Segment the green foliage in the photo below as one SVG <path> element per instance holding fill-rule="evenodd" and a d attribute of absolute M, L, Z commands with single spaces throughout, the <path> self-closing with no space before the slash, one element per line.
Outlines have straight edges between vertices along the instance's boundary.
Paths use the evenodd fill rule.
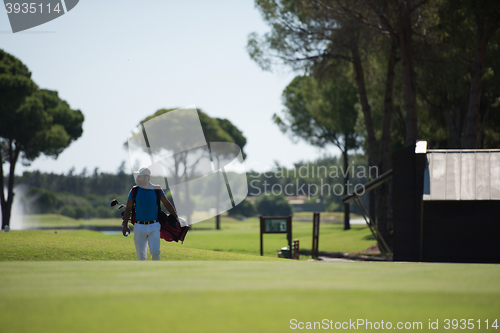
<path fill-rule="evenodd" d="M 244 156 L 246 156 L 243 151 L 244 147 L 246 144 L 246 139 L 240 130 L 236 127 L 227 119 L 212 118 L 205 113 L 200 109 L 197 109 L 198 114 L 203 131 L 207 142 L 231 142 L 237 144 L 242 150 Z M 163 114 L 176 110 L 176 108 L 171 109 L 160 109 L 152 115 L 147 117 L 140 122 L 141 124 Z M 128 147 L 128 141 L 123 144 Z M 167 143 L 171 145 L 176 143 Z"/>
<path fill-rule="evenodd" d="M 59 214 L 60 214 L 67 217 L 76 218 L 75 206 L 65 205 L 59 209 Z"/>
<path fill-rule="evenodd" d="M 339 210 L 343 208 L 343 204 L 342 206 L 339 202 L 331 201 L 330 201 L 327 206 L 326 209 L 328 212 L 340 211 Z"/>
<path fill-rule="evenodd" d="M 41 154 L 56 157 L 72 142 L 80 137 L 83 134 L 82 125 L 84 117 L 80 110 L 73 110 L 69 107 L 68 103 L 60 99 L 57 92 L 43 89 L 40 89 L 30 96 L 17 112 L 20 118 L 24 119 L 22 135 L 14 136 L 9 136 L 15 138 L 17 143 L 21 144 L 24 148 L 23 152 L 25 159 L 30 161 L 35 159 Z"/>
<path fill-rule="evenodd" d="M 248 200 L 243 200 L 243 201 L 239 203 L 239 204 L 228 211 L 228 215 L 234 217 L 249 217 L 253 216 L 257 213 L 255 204 Z"/>
<path fill-rule="evenodd" d="M 247 51 L 252 59 L 264 70 L 272 70 L 276 65 L 285 63 L 295 69 L 302 69 L 310 67 L 327 55 L 328 51 L 326 47 L 325 38 L 327 34 L 331 36 L 334 29 L 325 30 L 321 23 L 315 22 L 312 17 L 312 13 L 304 4 L 297 1 L 283 0 L 278 1 L 270 0 L 255 0 L 256 7 L 261 13 L 264 20 L 273 30 L 260 36 L 256 33 L 251 33 L 248 38 L 247 45 Z"/>
<path fill-rule="evenodd" d="M 88 219 L 96 217 L 101 218 L 112 218 L 115 214 L 115 210 L 109 204 L 110 202 L 109 195 L 100 196 L 98 195 L 90 195 L 86 197 L 81 197 L 65 192 L 61 193 L 57 193 L 59 201 L 59 213 L 62 215 L 78 219 L 82 218 L 84 219 Z M 115 216 L 119 218 L 119 215 Z"/>
<path fill-rule="evenodd" d="M 500 145 L 498 112 L 500 96 L 500 59 L 497 55 L 500 51 L 500 1 L 444 0 L 416 2 L 410 16 L 412 27 L 412 60 L 417 79 L 417 110 L 419 139 L 428 141 L 429 148 L 462 148 L 464 143 L 462 138 L 469 123 L 467 116 L 471 101 L 471 79 L 478 68 L 482 69 L 478 118 L 477 132 L 478 148 L 496 148 Z M 255 4 L 271 31 L 261 35 L 253 33 L 248 37 L 247 50 L 252 59 L 265 70 L 270 70 L 284 64 L 302 74 L 306 73 L 318 77 L 335 77 L 334 71 L 340 68 L 350 68 L 345 64 L 352 61 L 354 44 L 359 46 L 367 92 L 367 97 L 374 121 L 375 141 L 379 141 L 382 133 L 381 127 L 386 97 L 387 69 L 389 44 L 396 40 L 399 48 L 402 14 L 395 8 L 402 8 L 406 1 L 395 1 L 396 5 L 384 0 L 371 1 L 369 6 L 360 1 L 329 1 L 325 2 L 284 0 L 256 0 Z M 407 131 L 405 123 L 405 97 L 403 87 L 409 85 L 403 81 L 402 68 L 411 62 L 401 60 L 404 54 L 398 51 L 394 82 L 404 82 L 394 85 L 392 95 L 391 152 L 403 147 Z M 366 125 L 360 122 L 357 132 L 365 136 L 363 150 L 368 151 Z M 483 64 L 474 65 L 483 58 L 477 54 L 480 43 L 487 45 Z M 359 75 L 349 72 L 350 79 L 360 79 Z M 284 121 L 275 117 L 277 124 L 283 125 Z M 306 136 L 308 140 L 315 140 L 313 136 Z"/>
<path fill-rule="evenodd" d="M 58 199 L 58 205 L 59 207 L 63 205 L 78 206 L 91 206 L 91 203 L 85 197 L 81 197 L 67 192 L 59 192 L 57 193 Z"/>
<path fill-rule="evenodd" d="M 100 206 L 98 206 L 95 210 L 95 217 L 104 218 L 112 218 L 114 214 L 114 211 L 109 209 L 108 207 Z"/>
<path fill-rule="evenodd" d="M 56 157 L 75 140 L 83 134 L 82 125 L 84 117 L 80 110 L 72 110 L 66 102 L 60 99 L 57 92 L 43 89 L 39 89 L 25 99 L 25 101 L 16 109 L 8 110 L 14 114 L 1 122 L 6 126 L 0 133 L 0 137 L 5 139 L 12 140 L 15 147 L 21 151 L 25 160 L 32 161 L 42 154 L 49 156 Z"/>
<path fill-rule="evenodd" d="M 43 189 L 56 195 L 57 201 L 55 209 L 44 212 L 59 213 L 66 216 L 75 217 L 74 206 L 81 206 L 93 212 L 89 215 L 104 218 L 111 216 L 120 219 L 120 211 L 109 206 L 109 202 L 114 198 L 123 203 L 127 200 L 128 193 L 133 184 L 133 176 L 118 172 L 117 174 L 97 173 L 90 175 L 76 174 L 71 170 L 66 174 L 50 174 L 37 171 L 33 172 L 24 172 L 22 176 L 16 176 L 15 180 L 16 184 Z M 295 167 L 288 169 L 278 165 L 275 170 L 265 173 L 256 173 L 248 172 L 249 195 L 256 196 L 267 191 L 268 195 L 272 186 L 276 184 L 283 188 L 288 184 L 292 184 L 287 195 L 302 195 L 298 188 L 303 185 L 305 189 L 314 184 L 320 189 L 322 185 L 329 184 L 331 188 L 342 183 L 342 168 L 341 160 L 336 157 L 323 157 L 311 162 L 298 162 Z M 355 168 L 354 178 L 351 171 L 350 179 L 353 184 L 365 183 L 368 179 L 356 171 L 361 167 L 366 167 L 366 158 L 360 155 L 352 155 L 351 168 Z M 328 211 L 339 211 L 341 202 L 340 197 L 331 190 L 329 193 L 326 189 L 316 197 L 325 202 Z M 26 197 L 26 212 L 38 212 L 38 210 L 31 210 L 33 206 Z M 166 191 L 166 196 L 173 203 L 170 191 Z M 202 193 L 206 189 L 198 188 L 195 193 Z M 250 216 L 250 211 L 246 214 L 240 216 Z M 350 208 L 356 210 L 355 205 Z M 247 206 L 246 202 L 240 205 Z M 237 206 L 235 210 L 241 209 Z"/>
<path fill-rule="evenodd" d="M 284 195 L 267 195 L 265 194 L 258 197 L 256 201 L 256 206 L 258 213 L 264 216 L 286 216 L 291 215 L 293 211 L 291 206 L 285 198 Z"/>
<path fill-rule="evenodd" d="M 119 172 L 116 174 L 99 172 L 97 168 L 92 175 L 87 175 L 85 171 L 80 174 L 75 174 L 73 169 L 66 174 L 62 174 L 46 173 L 38 171 L 29 172 L 27 171 L 23 172 L 22 176 L 16 176 L 15 179 L 16 184 L 47 189 L 53 192 L 67 192 L 82 197 L 87 197 L 92 202 L 96 202 L 110 199 L 110 197 L 123 197 L 127 195 L 130 189 L 134 184 L 134 179 L 132 175 Z"/>
<path fill-rule="evenodd" d="M 242 150 L 243 159 L 247 158 L 245 152 L 244 154 L 243 148 L 246 144 L 247 141 L 242 132 L 228 120 L 224 119 L 216 118 L 217 121 L 219 126 L 226 132 L 230 135 L 235 144 L 239 146 Z"/>
<path fill-rule="evenodd" d="M 312 198 L 313 196 L 326 203 L 327 211 L 343 211 L 343 202 L 340 200 L 343 195 L 343 164 L 341 159 L 337 157 L 324 156 L 314 161 L 303 161 L 296 163 L 293 168 L 288 168 L 278 165 L 272 170 L 265 173 L 248 172 L 249 196 L 258 196 L 264 193 L 271 194 L 274 186 L 276 194 L 284 194 L 288 196 L 297 196 L 310 194 Z M 377 177 L 377 173 L 373 170 L 370 177 L 370 171 L 367 165 L 366 156 L 362 155 L 352 155 L 350 158 L 349 173 L 349 177 L 351 185 L 351 190 L 358 184 L 364 184 L 372 177 Z M 360 198 L 364 205 L 368 205 L 366 194 Z M 354 212 L 358 212 L 357 208 L 353 203 L 350 208 Z M 307 192 L 310 187 L 311 192 Z"/>
<path fill-rule="evenodd" d="M 20 60 L 0 49 L 0 118 L 3 120 L 0 123 L 0 138 L 6 138 L 13 135 L 14 129 L 12 125 L 15 122 L 23 123 L 16 111 L 24 102 L 26 98 L 32 94 L 37 88 L 36 84 L 31 79 L 31 73 L 26 66 Z"/>
<path fill-rule="evenodd" d="M 74 206 L 74 210 L 75 214 L 74 218 L 79 219 L 86 218 L 90 218 L 91 213 L 89 211 L 89 207 L 78 206 Z"/>
<path fill-rule="evenodd" d="M 236 158 L 235 151 L 231 149 L 227 151 L 218 151 L 215 155 L 208 150 L 210 144 L 220 142 L 235 143 L 241 150 L 243 158 L 245 158 L 244 147 L 246 140 L 241 131 L 234 126 L 229 120 L 224 119 L 212 118 L 199 109 L 196 109 L 206 142 L 209 146 L 202 146 L 195 149 L 187 149 L 184 145 L 184 140 L 189 140 L 185 135 L 192 135 L 185 128 L 183 121 L 187 119 L 188 122 L 192 121 L 191 116 L 187 113 L 183 113 L 181 109 L 177 116 L 171 117 L 169 125 L 171 126 L 169 134 L 176 138 L 176 140 L 168 140 L 157 146 L 153 147 L 148 146 L 146 153 L 148 154 L 160 152 L 164 150 L 177 152 L 173 155 L 173 162 L 168 175 L 165 176 L 171 179 L 175 183 L 181 183 L 187 181 L 189 177 L 200 176 L 206 176 L 207 170 L 200 170 L 199 166 L 212 160 L 215 168 L 219 169 L 223 165 L 219 165 L 219 156 Z M 182 205 L 190 208 L 184 212 L 188 224 L 195 209 L 214 207 L 215 203 L 210 202 L 211 196 L 207 198 L 210 200 L 202 200 L 197 202 L 194 200 L 203 196 L 205 190 L 211 186 L 213 186 L 207 182 L 200 186 L 205 188 L 190 189 L 190 194 L 178 199 L 176 205 L 178 206 Z M 161 109 L 154 114 L 145 118 L 140 122 L 143 124 L 150 121 L 151 126 L 160 126 L 161 124 L 155 123 L 154 118 L 167 114 L 178 109 Z M 126 147 L 130 141 L 142 140 L 143 131 L 134 131 L 132 135 L 125 144 Z M 137 160 L 137 163 L 146 163 L 146 165 L 134 165 L 135 170 L 141 167 L 148 167 L 149 162 Z M 145 148 L 138 145 L 139 150 Z M 200 207 L 201 204 L 206 207 Z"/>
<path fill-rule="evenodd" d="M 0 49 L 0 116 L 1 120 L 0 125 L 0 189 L 4 188 L 3 164 L 9 163 L 9 178 L 6 197 L 2 191 L 0 195 L 0 202 L 2 210 L 2 228 L 9 223 L 13 199 L 13 190 L 15 166 L 20 156 L 26 163 L 34 160 L 42 154 L 56 158 L 61 152 L 82 135 L 83 114 L 78 110 L 72 110 L 66 102 L 60 99 L 57 92 L 38 88 L 31 79 L 31 74 L 26 66 L 21 61 Z M 49 210 L 53 207 L 41 208 Z"/>
<path fill-rule="evenodd" d="M 82 197 L 70 192 L 53 192 L 45 188 L 31 187 L 22 199 L 24 206 L 24 211 L 30 214 L 45 214 L 58 213 L 64 216 L 75 218 L 82 218 L 87 219 L 96 217 L 103 218 L 120 217 L 120 211 L 109 206 L 111 197 L 120 197 L 115 195 L 99 195 L 95 194 Z M 123 202 L 127 202 L 123 198 L 125 194 L 119 199 Z"/>
<path fill-rule="evenodd" d="M 58 200 L 56 195 L 50 191 L 42 188 L 32 187 L 34 188 L 29 189 L 26 195 L 26 211 L 32 214 L 46 213 L 50 213 L 54 212 L 57 206 Z"/>
<path fill-rule="evenodd" d="M 470 100 L 471 78 L 477 53 L 478 44 L 482 38 L 487 38 L 488 42 L 484 58 L 479 111 L 481 126 L 478 134 L 479 146 L 486 149 L 499 147 L 500 141 L 497 135 L 500 123 L 498 117 L 498 101 L 500 97 L 500 60 L 497 55 L 500 49 L 500 36 L 498 23 L 500 10 L 499 1 L 475 1 L 463 0 L 451 1 L 447 0 L 433 6 L 435 12 L 433 24 L 429 26 L 427 38 L 420 41 L 416 49 L 419 55 L 417 65 L 422 106 L 419 116 L 423 119 L 422 132 L 431 148 L 462 148 Z"/>
<path fill-rule="evenodd" d="M 355 106 L 358 102 L 357 89 L 340 71 L 335 77 L 327 80 L 319 81 L 310 76 L 297 76 L 285 89 L 282 96 L 285 109 L 285 122 L 275 114 L 273 118 L 283 132 L 289 131 L 292 135 L 303 139 L 316 146 L 323 147 L 328 144 L 333 144 L 343 151 L 347 151 L 358 148 L 358 134 L 355 129 L 358 113 Z"/>

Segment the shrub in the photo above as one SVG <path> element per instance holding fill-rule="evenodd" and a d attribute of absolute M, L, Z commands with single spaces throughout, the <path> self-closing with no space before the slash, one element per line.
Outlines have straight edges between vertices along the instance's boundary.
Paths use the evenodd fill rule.
<path fill-rule="evenodd" d="M 52 192 L 48 190 L 41 188 L 33 187 L 28 191 L 26 195 L 27 199 L 27 208 L 30 213 L 50 213 L 55 212 L 57 205 L 57 199 L 56 195 Z"/>
<path fill-rule="evenodd" d="M 71 217 L 71 218 L 75 218 L 75 210 L 73 206 L 65 205 L 60 208 L 59 213 L 60 214 L 64 216 Z"/>
<path fill-rule="evenodd" d="M 111 218 L 113 215 L 113 210 L 107 207 L 101 206 L 100 206 L 96 208 L 96 216 L 100 218 Z"/>
<path fill-rule="evenodd" d="M 123 219 L 122 215 L 120 214 L 125 210 L 123 209 L 115 209 L 114 211 L 113 209 L 112 217 L 115 218 L 121 218 Z"/>
<path fill-rule="evenodd" d="M 59 192 L 57 193 L 56 193 L 59 203 L 60 207 L 65 206 L 63 205 L 76 206 L 88 206 L 92 204 L 86 199 L 86 198 L 78 196 L 68 192 Z"/>
<path fill-rule="evenodd" d="M 75 213 L 75 217 L 76 219 L 87 218 L 88 214 L 88 208 L 90 207 L 76 206 L 74 208 Z"/>
<path fill-rule="evenodd" d="M 287 216 L 292 214 L 292 206 L 288 202 L 283 195 L 279 196 L 269 195 L 261 195 L 256 201 L 256 205 L 258 213 L 267 216 Z"/>
<path fill-rule="evenodd" d="M 236 206 L 228 211 L 228 215 L 233 217 L 240 216 L 249 217 L 254 216 L 257 212 L 255 205 L 252 202 L 248 200 L 244 200 L 241 202 Z"/>

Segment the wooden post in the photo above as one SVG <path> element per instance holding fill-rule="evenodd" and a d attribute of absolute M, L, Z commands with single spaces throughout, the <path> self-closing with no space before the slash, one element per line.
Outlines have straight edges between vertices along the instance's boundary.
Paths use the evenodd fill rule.
<path fill-rule="evenodd" d="M 319 240 L 319 229 L 320 217 L 320 213 L 315 212 L 314 214 L 313 212 L 313 232 L 312 249 L 311 254 L 313 259 L 317 259 L 318 258 Z"/>
<path fill-rule="evenodd" d="M 287 219 L 287 233 L 288 243 L 290 251 L 290 260 L 292 257 L 292 215 L 289 215 Z"/>
<path fill-rule="evenodd" d="M 262 214 L 260 217 L 260 255 L 263 256 L 263 240 L 264 222 Z"/>

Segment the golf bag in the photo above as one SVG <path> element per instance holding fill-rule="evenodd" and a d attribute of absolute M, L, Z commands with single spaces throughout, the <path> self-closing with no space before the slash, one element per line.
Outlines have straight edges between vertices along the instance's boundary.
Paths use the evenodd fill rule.
<path fill-rule="evenodd" d="M 173 241 L 177 242 L 179 241 L 183 242 L 187 233 L 189 230 L 189 226 L 182 227 L 177 219 L 172 215 L 168 215 L 164 212 L 161 209 L 160 203 L 161 199 L 161 187 L 155 185 L 155 191 L 157 199 L 158 213 L 158 219 L 160 223 L 161 227 L 160 232 L 160 238 L 165 240 L 169 242 Z M 134 202 L 134 207 L 132 211 L 132 223 L 135 224 L 135 198 L 137 194 L 139 186 L 136 185 L 132 187 L 132 195 Z"/>

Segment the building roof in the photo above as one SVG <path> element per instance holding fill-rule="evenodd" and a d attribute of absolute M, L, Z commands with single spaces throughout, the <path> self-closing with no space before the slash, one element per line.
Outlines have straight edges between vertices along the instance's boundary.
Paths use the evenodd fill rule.
<path fill-rule="evenodd" d="M 424 177 L 424 200 L 500 200 L 500 149 L 488 150 L 426 150 L 427 158 L 427 164 Z"/>

